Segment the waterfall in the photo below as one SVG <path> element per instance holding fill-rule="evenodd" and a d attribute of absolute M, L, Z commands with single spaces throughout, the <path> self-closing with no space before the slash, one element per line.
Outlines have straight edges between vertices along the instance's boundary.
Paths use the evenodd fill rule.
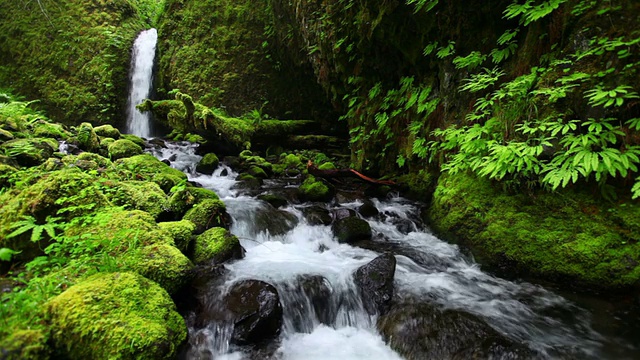
<path fill-rule="evenodd" d="M 151 90 L 152 84 L 153 69 L 157 39 L 157 30 L 152 28 L 141 32 L 134 43 L 130 70 L 131 84 L 127 107 L 127 128 L 125 132 L 146 138 L 151 135 L 151 131 L 150 116 L 148 112 L 142 113 L 135 107 L 145 99 L 148 98 Z"/>

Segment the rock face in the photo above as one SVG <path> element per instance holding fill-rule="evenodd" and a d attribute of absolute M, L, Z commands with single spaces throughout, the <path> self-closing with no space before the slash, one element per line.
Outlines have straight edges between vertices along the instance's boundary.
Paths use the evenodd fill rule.
<path fill-rule="evenodd" d="M 393 283 L 396 264 L 396 260 L 393 254 L 388 253 L 379 256 L 369 263 L 357 269 L 354 275 L 354 280 L 361 294 L 366 310 L 371 314 L 385 314 L 389 309 L 394 290 Z"/>
<path fill-rule="evenodd" d="M 153 282 L 137 274 L 131 273 L 101 273 L 91 277 L 72 287 L 50 301 L 47 305 L 52 328 L 51 337 L 54 346 L 65 358 L 76 359 L 172 359 L 178 347 L 185 339 L 187 334 L 185 322 L 175 309 L 175 305 L 165 290 Z"/>
<path fill-rule="evenodd" d="M 349 217 L 336 221 L 332 226 L 332 230 L 339 242 L 350 244 L 362 240 L 370 240 L 372 236 L 372 231 L 370 225 L 364 220 L 354 217 Z"/>
<path fill-rule="evenodd" d="M 444 310 L 429 304 L 408 302 L 394 305 L 390 312 L 380 317 L 377 325 L 385 340 L 389 342 L 390 346 L 407 359 L 457 359 L 461 360 L 470 359 L 528 359 L 537 358 L 536 354 L 529 349 L 503 336 L 488 325 L 481 319 L 473 315 L 456 310 Z"/>
<path fill-rule="evenodd" d="M 224 299 L 227 308 L 233 315 L 234 328 L 232 338 L 232 342 L 239 345 L 250 344 L 254 344 L 272 338 L 278 334 L 282 323 L 282 308 L 277 290 L 271 285 L 265 282 L 254 280 L 245 280 L 234 285 Z"/>

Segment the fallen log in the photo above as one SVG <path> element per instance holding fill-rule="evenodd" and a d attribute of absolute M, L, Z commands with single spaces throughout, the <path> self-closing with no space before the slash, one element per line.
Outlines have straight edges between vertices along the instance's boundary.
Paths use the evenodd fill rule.
<path fill-rule="evenodd" d="M 357 178 L 365 182 L 378 185 L 395 185 L 395 182 L 390 180 L 381 180 L 375 179 L 368 177 L 353 169 L 320 170 L 310 159 L 307 164 L 307 169 L 310 174 L 314 176 L 328 179 L 341 178 L 351 177 L 352 178 Z"/>

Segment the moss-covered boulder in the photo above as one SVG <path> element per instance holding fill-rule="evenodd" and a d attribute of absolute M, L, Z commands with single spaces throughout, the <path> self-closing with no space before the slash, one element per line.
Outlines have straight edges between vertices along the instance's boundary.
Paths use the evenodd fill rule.
<path fill-rule="evenodd" d="M 266 179 L 269 177 L 265 171 L 260 167 L 256 166 L 251 166 L 247 171 L 248 174 L 256 178 L 262 179 Z"/>
<path fill-rule="evenodd" d="M 148 181 L 125 181 L 117 183 L 112 187 L 113 191 L 108 191 L 107 196 L 114 205 L 123 206 L 127 209 L 141 210 L 146 212 L 157 218 L 167 210 L 167 206 L 168 198 L 162 189 L 156 183 Z"/>
<path fill-rule="evenodd" d="M 77 155 L 77 160 L 93 161 L 94 162 L 100 167 L 102 168 L 106 168 L 112 165 L 112 164 L 111 160 L 107 159 L 107 158 L 95 153 L 87 152 L 83 152 Z"/>
<path fill-rule="evenodd" d="M 193 186 L 188 186 L 183 189 L 178 190 L 171 194 L 168 206 L 168 209 L 175 214 L 181 217 L 194 205 L 206 199 L 219 200 L 219 198 L 215 192 L 209 189 L 192 187 Z"/>
<path fill-rule="evenodd" d="M 158 223 L 158 226 L 172 237 L 177 248 L 184 253 L 187 253 L 190 245 L 193 238 L 193 234 L 195 229 L 195 225 L 193 222 L 186 220 L 180 220 L 182 221 L 162 222 Z"/>
<path fill-rule="evenodd" d="M 489 181 L 461 173 L 454 175 L 443 175 L 439 180 L 428 215 L 432 226 L 438 233 L 470 246 L 481 263 L 502 268 L 512 274 L 532 275 L 560 281 L 567 284 L 607 288 L 640 286 L 640 222 L 640 206 L 632 201 L 617 205 L 594 200 L 589 194 L 573 191 L 550 193 L 538 190 L 532 194 L 509 194 Z"/>
<path fill-rule="evenodd" d="M 231 223 L 231 219 L 223 202 L 219 200 L 205 199 L 197 204 L 184 215 L 183 220 L 188 220 L 194 223 L 196 227 L 194 233 L 197 234 L 201 234 L 206 230 L 213 227 L 221 227 L 228 228 Z"/>
<path fill-rule="evenodd" d="M 244 251 L 241 246 L 237 237 L 233 235 L 226 229 L 218 227 L 214 227 L 207 230 L 203 233 L 195 238 L 195 244 L 193 258 L 194 262 L 199 263 L 211 262 L 215 264 L 221 263 L 230 259 L 238 259 L 243 257 Z"/>
<path fill-rule="evenodd" d="M 48 343 L 47 343 L 49 336 L 48 332 L 38 329 L 21 329 L 12 333 L 5 339 L 0 340 L 0 351 L 2 354 L 2 359 L 11 360 L 31 360 L 48 359 L 51 355 L 51 349 Z"/>
<path fill-rule="evenodd" d="M 319 166 L 318 167 L 319 170 L 335 170 L 336 168 L 336 166 L 331 162 L 326 162 L 324 163 L 323 163 Z"/>
<path fill-rule="evenodd" d="M 7 187 L 9 186 L 9 180 L 11 179 L 12 175 L 16 173 L 18 170 L 12 166 L 0 163 L 0 188 Z"/>
<path fill-rule="evenodd" d="M 123 134 L 122 133 L 121 138 L 124 139 L 131 141 L 135 143 L 142 148 L 146 147 L 145 146 L 145 140 L 140 137 L 137 136 L 132 134 Z"/>
<path fill-rule="evenodd" d="M 351 244 L 358 241 L 365 240 L 370 240 L 372 237 L 372 229 L 368 222 L 362 219 L 355 217 L 346 217 L 335 222 L 332 226 L 332 231 L 339 242 Z"/>
<path fill-rule="evenodd" d="M 66 140 L 71 135 L 61 124 L 53 123 L 43 120 L 39 120 L 32 125 L 32 131 L 33 136 L 37 137 L 52 138 L 60 140 Z"/>
<path fill-rule="evenodd" d="M 108 125 L 103 125 L 95 127 L 94 130 L 97 135 L 101 137 L 110 138 L 117 140 L 120 138 L 121 134 L 119 130 L 111 125 L 107 124 Z"/>
<path fill-rule="evenodd" d="M 47 307 L 51 324 L 51 338 L 56 350 L 66 358 L 77 359 L 173 359 L 180 344 L 186 339 L 187 331 L 184 320 L 177 312 L 174 304 L 166 291 L 153 282 L 138 274 L 126 273 L 101 273 L 88 278 L 72 287 L 48 302 Z"/>
<path fill-rule="evenodd" d="M 135 252 L 127 261 L 130 269 L 156 282 L 166 290 L 169 294 L 173 294 L 183 286 L 187 281 L 194 265 L 180 250 L 173 246 L 164 244 L 146 246 Z"/>
<path fill-rule="evenodd" d="M 92 152 L 99 150 L 100 143 L 98 137 L 90 123 L 81 123 L 76 129 L 76 135 L 75 139 L 78 147 L 83 150 Z"/>
<path fill-rule="evenodd" d="M 199 162 L 196 167 L 196 171 L 205 174 L 210 174 L 217 168 L 219 164 L 219 160 L 216 154 L 212 153 L 207 153 Z"/>
<path fill-rule="evenodd" d="M 16 139 L 5 142 L 0 146 L 5 155 L 12 159 L 20 165 L 25 167 L 36 166 L 46 161 L 57 149 L 57 142 L 53 141 L 53 143 L 43 138 L 31 138 L 29 139 Z"/>
<path fill-rule="evenodd" d="M 123 170 L 133 173 L 139 179 L 152 181 L 157 183 L 167 194 L 173 186 L 177 185 L 181 182 L 187 180 L 187 176 L 182 172 L 169 166 L 156 158 L 152 155 L 148 154 L 143 154 L 125 158 L 118 159 L 114 164 L 116 173 Z"/>
<path fill-rule="evenodd" d="M 328 185 L 312 176 L 308 176 L 298 189 L 298 197 L 303 201 L 309 201 L 328 202 L 333 198 L 334 192 Z"/>
<path fill-rule="evenodd" d="M 125 139 L 121 139 L 115 141 L 108 146 L 108 151 L 110 156 L 112 160 L 116 160 L 122 158 L 129 157 L 142 154 L 143 151 L 141 147 L 135 143 L 129 140 Z"/>

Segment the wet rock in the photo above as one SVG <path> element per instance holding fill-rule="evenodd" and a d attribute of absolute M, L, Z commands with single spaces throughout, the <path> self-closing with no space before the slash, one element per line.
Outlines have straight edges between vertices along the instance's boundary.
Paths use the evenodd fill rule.
<path fill-rule="evenodd" d="M 171 165 L 171 161 L 167 159 L 164 159 L 160 161 L 167 165 Z"/>
<path fill-rule="evenodd" d="M 311 225 L 330 225 L 332 222 L 332 218 L 328 210 L 320 206 L 313 206 L 302 209 L 303 214 L 307 222 Z"/>
<path fill-rule="evenodd" d="M 331 186 L 323 179 L 317 179 L 313 176 L 309 176 L 300 186 L 298 189 L 298 196 L 300 200 L 305 201 L 311 201 L 326 202 L 330 201 L 334 197 L 335 189 Z"/>
<path fill-rule="evenodd" d="M 259 199 L 268 203 L 272 205 L 275 209 L 286 206 L 289 202 L 284 197 L 274 194 L 263 194 L 258 196 L 258 200 Z"/>
<path fill-rule="evenodd" d="M 183 220 L 188 220 L 194 223 L 196 227 L 194 233 L 195 234 L 201 234 L 206 230 L 215 227 L 221 227 L 228 228 L 231 224 L 232 221 L 230 215 L 226 212 L 226 208 L 223 202 L 219 200 L 209 199 L 205 199 L 197 204 L 183 215 Z"/>
<path fill-rule="evenodd" d="M 241 173 L 237 178 L 238 182 L 236 183 L 235 187 L 248 190 L 259 190 L 262 186 L 263 180 L 255 177 L 247 173 Z"/>
<path fill-rule="evenodd" d="M 416 231 L 415 225 L 414 224 L 411 220 L 405 219 L 394 219 L 392 221 L 396 227 L 397 230 L 401 233 L 405 235 L 409 234 L 411 232 Z"/>
<path fill-rule="evenodd" d="M 244 250 L 240 244 L 238 238 L 225 229 L 220 227 L 213 227 L 195 238 L 195 244 L 192 257 L 195 263 L 219 264 L 232 259 L 242 259 L 244 256 Z"/>
<path fill-rule="evenodd" d="M 108 146 L 108 152 L 112 160 L 123 158 L 131 157 L 137 155 L 143 154 L 143 148 L 132 141 L 125 139 L 121 139 L 117 140 Z"/>
<path fill-rule="evenodd" d="M 254 344 L 275 337 L 280 331 L 282 323 L 282 314 L 283 312 L 278 292 L 273 286 L 263 281 L 251 280 L 245 280 L 234 285 L 224 299 L 224 303 L 232 315 L 234 326 L 231 342 L 239 345 Z"/>
<path fill-rule="evenodd" d="M 199 162 L 196 167 L 196 171 L 203 174 L 212 174 L 214 170 L 218 167 L 219 163 L 218 157 L 213 153 L 207 153 Z"/>
<path fill-rule="evenodd" d="M 228 172 L 227 168 L 225 168 L 220 172 L 220 176 L 223 177 L 224 177 L 228 176 L 229 172 Z"/>
<path fill-rule="evenodd" d="M 358 268 L 354 274 L 354 280 L 360 291 L 365 307 L 370 314 L 385 314 L 389 309 L 393 294 L 394 289 L 393 284 L 396 265 L 396 260 L 393 254 L 388 253 L 379 256 L 367 264 Z"/>
<path fill-rule="evenodd" d="M 302 275 L 298 277 L 299 287 L 310 301 L 314 311 L 321 323 L 328 324 L 332 324 L 335 315 L 331 309 L 330 297 L 333 291 L 328 280 L 322 276 L 318 275 Z"/>
<path fill-rule="evenodd" d="M 331 211 L 333 219 L 337 221 L 340 220 L 350 217 L 355 217 L 358 215 L 357 214 L 354 210 L 346 208 L 338 208 Z"/>
<path fill-rule="evenodd" d="M 391 347 L 407 359 L 457 359 L 461 360 L 472 359 L 526 359 L 537 358 L 536 354 L 531 350 L 503 336 L 478 317 L 458 310 L 448 309 L 440 309 L 434 305 L 412 301 L 408 301 L 401 304 L 395 304 L 388 313 L 379 317 L 377 325 L 379 330 Z"/>
<path fill-rule="evenodd" d="M 254 225 L 256 233 L 267 231 L 272 235 L 282 235 L 293 229 L 298 223 L 298 219 L 295 215 L 285 211 L 276 209 L 269 205 L 262 208 L 256 212 Z"/>
<path fill-rule="evenodd" d="M 148 143 L 158 148 L 167 148 L 166 144 L 164 140 L 159 138 L 155 138 L 148 140 Z"/>
<path fill-rule="evenodd" d="M 235 170 L 239 170 L 241 168 L 242 160 L 240 157 L 234 156 L 225 156 L 224 159 L 224 163 L 231 168 Z"/>
<path fill-rule="evenodd" d="M 333 223 L 332 228 L 333 233 L 339 242 L 344 243 L 353 243 L 362 240 L 369 240 L 372 236 L 372 231 L 369 223 L 356 217 L 347 217 Z"/>
<path fill-rule="evenodd" d="M 378 186 L 380 185 L 372 185 L 365 190 L 365 195 L 369 197 L 372 197 L 380 199 L 386 199 L 389 194 L 391 191 L 391 187 L 390 187 L 386 185 Z"/>
<path fill-rule="evenodd" d="M 358 212 L 364 217 L 369 218 L 373 217 L 379 214 L 379 212 L 371 200 L 367 199 L 365 199 L 363 205 L 362 205 L 358 208 Z"/>
<path fill-rule="evenodd" d="M 95 134 L 101 137 L 114 138 L 112 139 L 117 140 L 120 138 L 121 134 L 119 130 L 115 128 L 111 125 L 105 124 L 107 125 L 98 126 L 94 128 Z M 155 139 L 153 140 L 161 141 L 164 146 L 164 141 L 160 139 Z"/>

